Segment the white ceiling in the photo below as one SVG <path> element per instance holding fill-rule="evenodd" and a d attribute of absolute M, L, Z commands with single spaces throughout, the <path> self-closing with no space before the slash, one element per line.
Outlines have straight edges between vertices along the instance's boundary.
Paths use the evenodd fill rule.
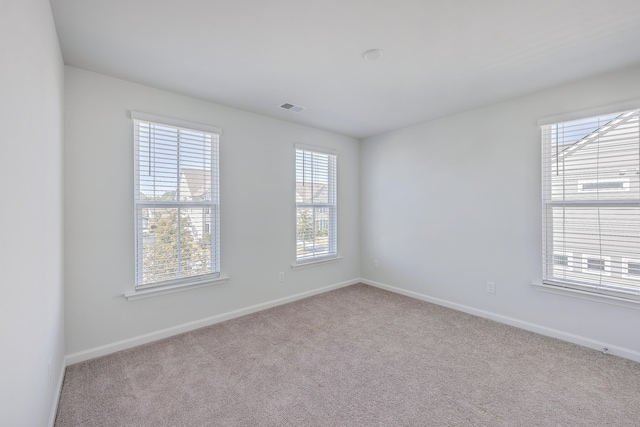
<path fill-rule="evenodd" d="M 561 83 L 640 63 L 640 0 L 50 0 L 66 64 L 219 103 L 360 138 L 532 92 Z M 385 55 L 377 62 L 366 61 L 361 54 L 371 48 L 382 48 Z M 287 101 L 308 108 L 297 114 L 278 107 Z"/>

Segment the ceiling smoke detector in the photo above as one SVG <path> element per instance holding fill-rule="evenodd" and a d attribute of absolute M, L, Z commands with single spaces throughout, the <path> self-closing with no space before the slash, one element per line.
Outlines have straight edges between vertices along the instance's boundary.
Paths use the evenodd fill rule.
<path fill-rule="evenodd" d="M 363 55 L 364 58 L 369 61 L 375 61 L 380 59 L 383 55 L 383 51 L 380 49 L 371 49 L 364 52 Z"/>
<path fill-rule="evenodd" d="M 304 107 L 289 103 L 285 103 L 280 106 L 280 107 L 287 110 L 298 113 L 306 109 L 305 107 Z"/>

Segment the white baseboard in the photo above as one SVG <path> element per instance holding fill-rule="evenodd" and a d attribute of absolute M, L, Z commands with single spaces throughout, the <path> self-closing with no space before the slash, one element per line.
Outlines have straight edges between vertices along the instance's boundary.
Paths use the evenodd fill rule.
<path fill-rule="evenodd" d="M 361 278 L 359 281 L 365 284 L 435 304 L 502 323 L 536 333 L 565 341 L 585 347 L 600 351 L 604 348 L 608 348 L 608 353 L 638 362 L 640 362 L 640 352 L 622 347 L 554 329 L 506 316 L 441 299 L 366 279 Z"/>
<path fill-rule="evenodd" d="M 57 414 L 58 406 L 60 398 L 67 364 L 66 362 L 66 358 L 63 358 L 62 362 L 59 368 L 56 382 L 54 395 L 48 424 L 50 427 L 54 427 L 55 419 Z"/>
<path fill-rule="evenodd" d="M 105 345 L 67 355 L 65 359 L 66 366 L 109 354 L 183 333 L 256 312 L 326 292 L 359 283 L 359 279 L 351 280 L 331 285 L 286 297 L 231 311 L 207 318 L 183 324 L 146 334 Z"/>

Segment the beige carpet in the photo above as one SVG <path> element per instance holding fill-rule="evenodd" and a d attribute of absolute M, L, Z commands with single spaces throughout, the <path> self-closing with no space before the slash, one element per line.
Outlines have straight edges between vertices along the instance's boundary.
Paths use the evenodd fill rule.
<path fill-rule="evenodd" d="M 399 295 L 359 284 L 122 352 L 70 366 L 66 373 L 55 426 L 586 426 L 640 426 L 640 364 Z"/>

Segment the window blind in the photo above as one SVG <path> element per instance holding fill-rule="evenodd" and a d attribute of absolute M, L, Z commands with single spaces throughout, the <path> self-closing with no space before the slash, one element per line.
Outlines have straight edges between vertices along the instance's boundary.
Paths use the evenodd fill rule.
<path fill-rule="evenodd" d="M 337 256 L 337 211 L 336 172 L 337 154 L 296 147 L 296 187 L 295 191 L 296 203 L 296 262 L 300 263 L 330 258 Z"/>
<path fill-rule="evenodd" d="M 543 281 L 547 284 L 636 300 L 640 300 L 640 144 L 639 109 L 552 124 L 542 125 L 543 223 Z"/>
<path fill-rule="evenodd" d="M 136 288 L 202 281 L 219 275 L 219 232 L 218 133 L 177 126 L 174 118 L 169 125 L 160 118 L 155 121 L 146 119 L 147 115 L 131 113 L 134 120 L 135 168 L 135 220 Z"/>

